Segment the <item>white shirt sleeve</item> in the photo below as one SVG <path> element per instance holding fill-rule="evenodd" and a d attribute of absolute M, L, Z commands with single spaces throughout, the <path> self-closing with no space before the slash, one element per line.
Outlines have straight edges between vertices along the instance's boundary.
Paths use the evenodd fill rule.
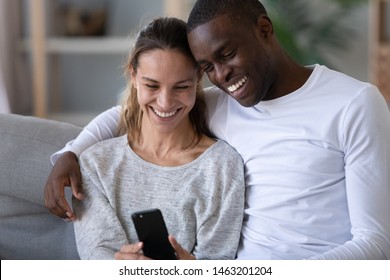
<path fill-rule="evenodd" d="M 120 114 L 121 108 L 119 105 L 109 109 L 95 117 L 82 131 L 77 137 L 77 138 L 68 142 L 65 147 L 55 153 L 51 157 L 51 162 L 53 165 L 62 154 L 68 151 L 75 153 L 78 157 L 83 151 L 91 146 L 96 143 L 107 139 L 112 138 L 117 136 L 120 119 Z"/>
<path fill-rule="evenodd" d="M 344 129 L 345 133 L 343 142 L 345 152 L 344 156 L 345 166 L 346 190 L 349 214 L 352 228 L 351 232 L 353 236 L 351 240 L 329 251 L 314 257 L 314 259 L 390 259 L 390 149 L 390 118 L 388 109 L 380 94 L 376 92 L 370 91 L 366 94 L 360 94 L 350 105 L 344 121 Z"/>

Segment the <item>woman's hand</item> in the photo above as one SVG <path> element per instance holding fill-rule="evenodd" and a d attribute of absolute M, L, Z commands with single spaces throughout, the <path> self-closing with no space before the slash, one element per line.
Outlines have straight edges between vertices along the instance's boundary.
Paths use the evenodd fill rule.
<path fill-rule="evenodd" d="M 151 259 L 143 255 L 142 251 L 143 245 L 142 241 L 137 243 L 123 245 L 121 249 L 116 253 L 115 254 L 115 259 L 118 260 L 149 260 Z"/>
<path fill-rule="evenodd" d="M 196 260 L 195 256 L 191 255 L 188 251 L 183 248 L 172 235 L 168 235 L 170 236 L 168 238 L 172 246 L 176 253 L 177 259 L 180 260 Z"/>
<path fill-rule="evenodd" d="M 116 253 L 115 254 L 115 259 L 118 260 L 151 260 L 151 259 L 143 255 L 142 251 L 143 245 L 142 241 L 137 243 L 123 245 L 121 249 Z M 170 236 L 168 238 L 172 246 L 176 253 L 177 259 L 180 260 L 195 260 L 195 257 L 192 255 L 181 246 L 172 235 L 168 235 Z"/>

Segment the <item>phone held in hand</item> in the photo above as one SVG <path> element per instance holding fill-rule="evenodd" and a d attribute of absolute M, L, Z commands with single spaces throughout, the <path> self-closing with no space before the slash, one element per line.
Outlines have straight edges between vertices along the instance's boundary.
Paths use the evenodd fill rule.
<path fill-rule="evenodd" d="M 161 211 L 158 209 L 149 209 L 151 210 L 140 211 L 132 214 L 132 218 L 139 240 L 144 244 L 143 248 L 143 252 L 146 257 L 157 260 L 175 260 L 176 256 L 175 252 L 170 243 L 168 239 L 168 233 Z"/>

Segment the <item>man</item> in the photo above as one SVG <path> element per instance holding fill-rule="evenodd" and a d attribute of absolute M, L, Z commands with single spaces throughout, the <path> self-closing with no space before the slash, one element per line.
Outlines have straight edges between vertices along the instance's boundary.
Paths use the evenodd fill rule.
<path fill-rule="evenodd" d="M 217 137 L 226 141 L 238 151 L 244 160 L 246 171 L 246 208 L 238 259 L 390 259 L 390 120 L 387 105 L 376 87 L 318 65 L 304 67 L 294 62 L 283 50 L 275 36 L 272 24 L 263 6 L 256 0 L 223 0 L 219 1 L 198 0 L 191 12 L 188 22 L 188 39 L 194 56 L 215 86 L 205 90 L 210 129 Z M 79 196 L 77 156 L 82 150 L 96 142 L 115 135 L 118 119 L 118 108 L 114 108 L 100 116 L 86 128 L 80 136 L 55 156 L 59 156 L 65 151 L 72 151 L 62 155 L 54 167 L 45 189 L 47 207 L 54 213 L 62 217 L 75 218 L 63 197 L 64 186 L 71 184 L 74 195 Z"/>

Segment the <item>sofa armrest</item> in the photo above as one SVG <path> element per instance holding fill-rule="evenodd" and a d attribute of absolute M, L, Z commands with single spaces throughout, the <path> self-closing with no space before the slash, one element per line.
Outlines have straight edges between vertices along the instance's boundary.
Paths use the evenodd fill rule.
<path fill-rule="evenodd" d="M 33 117 L 9 114 L 0 114 L 0 259 L 79 259 L 74 239 L 73 224 L 65 222 L 59 218 L 52 215 L 44 206 L 44 186 L 51 169 L 50 155 L 64 146 L 66 142 L 74 138 L 81 132 L 81 128 L 70 124 Z"/>

